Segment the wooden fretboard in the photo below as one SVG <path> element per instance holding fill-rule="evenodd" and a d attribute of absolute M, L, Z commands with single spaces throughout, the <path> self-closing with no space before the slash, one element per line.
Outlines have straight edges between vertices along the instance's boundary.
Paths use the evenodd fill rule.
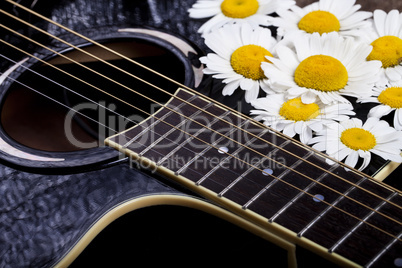
<path fill-rule="evenodd" d="M 291 241 L 310 248 L 345 265 L 350 261 L 362 266 L 373 267 L 395 267 L 402 256 L 402 197 L 400 193 L 377 182 L 361 173 L 347 169 L 339 164 L 328 164 L 324 156 L 297 142 L 275 133 L 246 118 L 242 117 L 185 90 L 178 90 L 174 98 L 154 115 L 133 128 L 107 139 L 106 144 L 128 154 L 143 167 L 154 168 L 166 174 L 195 191 L 283 237 Z"/>

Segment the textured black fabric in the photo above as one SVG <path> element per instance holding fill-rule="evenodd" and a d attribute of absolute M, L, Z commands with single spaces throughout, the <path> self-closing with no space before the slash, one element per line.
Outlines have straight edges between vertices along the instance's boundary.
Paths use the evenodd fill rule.
<path fill-rule="evenodd" d="M 21 172 L 4 166 L 0 167 L 0 267 L 45 267 L 50 266 L 59 260 L 68 251 L 96 220 L 113 207 L 125 201 L 150 194 L 169 193 L 173 194 L 177 192 L 146 175 L 130 167 L 125 163 L 101 170 L 84 173 L 67 175 L 43 175 Z"/>

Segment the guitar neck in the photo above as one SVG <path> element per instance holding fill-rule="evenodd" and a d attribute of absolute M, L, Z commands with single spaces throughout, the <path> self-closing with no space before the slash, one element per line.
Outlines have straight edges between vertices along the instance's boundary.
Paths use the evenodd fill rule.
<path fill-rule="evenodd" d="M 362 173 L 348 169 L 339 163 L 329 163 L 325 156 L 291 139 L 287 138 L 257 124 L 250 119 L 240 116 L 185 90 L 178 90 L 175 96 L 163 108 L 143 122 L 132 128 L 107 139 L 106 144 L 127 154 L 141 167 L 150 168 L 163 173 L 200 194 L 278 235 L 292 242 L 310 248 L 314 251 L 344 265 L 357 265 L 373 267 L 391 267 L 402 255 L 402 198 L 400 193 L 379 183 Z"/>

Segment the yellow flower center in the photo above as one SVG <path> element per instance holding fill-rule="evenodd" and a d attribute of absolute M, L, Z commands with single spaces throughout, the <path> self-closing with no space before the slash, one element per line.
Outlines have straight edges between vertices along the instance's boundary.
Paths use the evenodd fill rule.
<path fill-rule="evenodd" d="M 221 5 L 221 9 L 223 14 L 228 17 L 235 18 L 244 18 L 248 17 L 257 13 L 259 6 L 259 2 L 256 0 L 224 0 Z"/>
<path fill-rule="evenodd" d="M 370 132 L 366 130 L 359 128 L 351 128 L 343 131 L 340 139 L 343 144 L 350 148 L 354 150 L 362 150 L 367 151 L 374 148 L 376 144 L 376 139 L 374 135 Z"/>
<path fill-rule="evenodd" d="M 378 60 L 382 62 L 382 67 L 384 68 L 393 67 L 399 65 L 402 59 L 402 40 L 395 36 L 384 36 L 377 39 L 371 43 L 373 50 L 367 58 L 367 60 Z"/>
<path fill-rule="evenodd" d="M 402 108 L 402 87 L 390 87 L 381 92 L 381 93 L 378 97 L 379 102 L 381 102 L 383 104 L 390 106 L 390 107 L 398 109 L 398 108 Z"/>
<path fill-rule="evenodd" d="M 301 87 L 309 88 L 325 92 L 333 91 L 337 91 L 344 88 L 348 81 L 348 73 L 344 65 L 338 60 L 330 56 L 324 55 L 315 55 L 307 58 L 300 63 L 295 72 L 295 82 Z"/>
<path fill-rule="evenodd" d="M 340 23 L 336 16 L 331 13 L 326 11 L 322 11 L 318 10 L 319 11 L 313 11 L 307 14 L 299 21 L 298 26 L 300 30 L 304 30 L 308 33 L 312 33 L 317 32 L 321 34 L 340 30 Z"/>
<path fill-rule="evenodd" d="M 297 121 L 308 121 L 315 118 L 320 114 L 320 110 L 318 105 L 315 103 L 308 104 L 304 104 L 301 100 L 301 98 L 294 98 L 296 99 L 291 99 L 284 103 L 281 108 L 279 112 L 279 114 L 288 120 Z"/>
<path fill-rule="evenodd" d="M 261 68 L 261 62 L 270 62 L 264 56 L 273 56 L 269 51 L 262 47 L 257 45 L 246 45 L 237 49 L 231 56 L 231 65 L 233 69 L 236 73 L 240 74 L 247 78 L 255 80 L 259 80 L 265 78 L 264 72 Z"/>

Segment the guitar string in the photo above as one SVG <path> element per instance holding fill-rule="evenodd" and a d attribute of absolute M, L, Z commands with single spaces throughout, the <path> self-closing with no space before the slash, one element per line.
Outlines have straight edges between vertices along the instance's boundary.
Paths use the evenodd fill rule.
<path fill-rule="evenodd" d="M 306 159 L 292 153 L 281 147 L 257 136 L 253 133 L 246 131 L 231 123 L 223 119 L 219 119 L 234 126 L 242 131 L 255 137 L 273 146 L 278 148 L 283 151 L 327 173 L 332 175 L 337 178 L 362 190 L 395 206 L 402 210 L 402 207 L 362 187 L 351 182 L 332 172 L 321 167 L 316 164 L 312 163 Z M 122 55 L 94 41 L 48 19 L 44 17 L 43 18 L 62 28 L 71 32 L 76 35 L 101 47 L 117 55 L 129 60 L 143 68 L 151 71 L 155 73 L 164 78 L 166 77 L 147 67 L 142 65 L 137 62 Z M 46 34 L 55 39 L 68 45 L 73 48 L 77 49 L 86 54 L 111 66 L 115 67 L 111 64 L 102 60 L 100 58 L 90 54 L 73 45 L 38 28 L 18 18 L 14 17 L 14 18 L 27 25 L 34 28 L 39 31 Z M 144 80 L 117 67 L 115 68 L 137 79 L 142 82 L 152 86 L 161 91 L 171 96 L 179 99 L 182 101 L 187 102 L 181 99 L 162 89 Z M 313 151 L 317 154 L 324 156 L 324 158 L 330 159 L 335 162 L 343 166 L 347 166 L 345 164 L 329 157 L 321 152 L 315 150 L 309 147 L 307 147 L 308 150 Z M 369 179 L 374 180 L 365 174 L 350 168 L 351 171 L 361 176 L 365 177 L 369 177 Z M 393 190 L 394 191 L 399 192 L 399 190 L 395 189 L 387 185 L 382 185 L 385 187 Z M 289 139 L 303 147 L 306 148 L 304 144 L 301 144 L 297 141 L 293 139 Z M 256 151 L 253 151 L 265 158 L 267 157 Z M 275 160 L 271 159 L 278 164 L 283 165 L 282 163 L 279 163 Z M 35 15 L 42 17 L 42 15 L 35 13 Z M 298 173 L 303 176 L 306 177 L 306 174 Z M 191 105 L 195 107 L 191 102 L 187 104 Z M 278 134 L 283 135 L 282 133 L 275 131 Z M 214 117 L 216 116 L 210 113 L 208 113 Z M 12 16 L 11 13 L 7 15 Z M 261 126 L 266 127 L 265 124 Z M 323 186 L 328 188 L 327 186 L 323 185 Z M 1 10 L 1 12 L 6 13 Z M 177 82 L 173 80 L 176 84 Z M 285 137 L 288 139 L 290 137 Z M 166 78 L 170 80 L 170 78 Z M 243 146 L 245 145 L 239 144 Z"/>
<path fill-rule="evenodd" d="M 378 227 L 373 224 L 369 223 L 350 213 L 343 210 L 328 202 L 324 200 L 320 200 L 322 202 L 330 207 L 332 207 L 349 216 L 363 223 L 364 224 L 368 225 L 377 230 L 391 237 L 400 241 L 402 241 L 402 239 L 398 238 L 397 236 L 390 233 Z M 316 196 L 312 194 L 291 184 L 291 183 L 284 181 L 281 179 L 273 175 L 269 175 L 271 176 L 275 179 L 284 183 L 289 186 L 294 188 L 300 192 L 301 192 L 313 198 Z M 159 118 L 150 113 L 143 111 L 142 112 L 154 117 L 158 121 L 163 122 L 168 125 L 179 130 L 177 127 L 169 123 L 163 121 Z M 204 141 L 200 140 L 209 146 L 213 147 L 215 146 L 212 146 L 208 143 Z M 154 151 L 158 154 L 161 154 L 158 152 L 151 148 L 150 150 Z M 198 172 L 199 171 L 193 170 L 194 171 L 201 175 L 203 175 Z M 190 133 L 191 137 L 198 138 L 193 136 Z M 229 156 L 235 157 L 233 155 L 229 154 Z M 51 99 L 50 97 L 45 95 L 46 97 Z M 238 194 L 242 195 L 241 193 L 235 192 Z M 119 132 L 115 130 L 114 130 L 112 131 Z M 219 148 L 214 147 L 218 150 Z M 262 172 L 263 170 L 258 169 Z M 206 160 L 208 159 L 204 157 Z M 254 183 L 256 182 L 250 181 Z M 71 107 L 66 107 L 69 108 Z M 229 170 L 231 169 L 226 169 Z M 235 174 L 238 175 L 240 174 Z M 221 185 L 224 186 L 226 185 Z M 378 211 L 373 211 L 376 212 Z"/>

